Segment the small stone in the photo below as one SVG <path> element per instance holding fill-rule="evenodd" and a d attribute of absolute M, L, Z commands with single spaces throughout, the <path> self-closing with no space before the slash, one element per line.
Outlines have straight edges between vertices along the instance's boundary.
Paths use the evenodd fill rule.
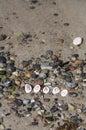
<path fill-rule="evenodd" d="M 63 89 L 61 92 L 61 96 L 63 97 L 67 96 L 68 92 L 68 90 L 67 89 Z"/>
<path fill-rule="evenodd" d="M 0 130 L 5 130 L 5 126 L 1 124 L 0 125 Z"/>
<path fill-rule="evenodd" d="M 70 111 L 75 109 L 75 106 L 74 105 L 69 103 L 68 106 L 68 110 Z"/>
<path fill-rule="evenodd" d="M 25 91 L 26 93 L 30 93 L 32 90 L 32 89 L 31 85 L 27 84 L 25 86 Z"/>
<path fill-rule="evenodd" d="M 39 1 L 37 0 L 31 0 L 32 3 L 35 4 Z"/>
<path fill-rule="evenodd" d="M 0 41 L 2 41 L 6 39 L 7 37 L 7 35 L 3 34 L 1 34 L 0 37 Z"/>
<path fill-rule="evenodd" d="M 46 94 L 50 93 L 49 92 L 49 87 L 44 87 L 43 89 L 43 93 Z"/>
<path fill-rule="evenodd" d="M 58 38 L 57 40 L 57 44 L 63 44 L 64 43 L 64 39 Z"/>
<path fill-rule="evenodd" d="M 20 80 L 15 80 L 15 84 L 18 86 L 20 86 L 21 82 Z"/>
<path fill-rule="evenodd" d="M 69 23 L 64 23 L 64 26 L 69 26 Z"/>
<path fill-rule="evenodd" d="M 35 85 L 34 90 L 33 88 L 34 93 L 38 93 L 39 92 L 41 88 L 40 85 Z"/>
<path fill-rule="evenodd" d="M 81 37 L 77 37 L 73 40 L 73 44 L 76 46 L 81 45 L 83 40 Z"/>

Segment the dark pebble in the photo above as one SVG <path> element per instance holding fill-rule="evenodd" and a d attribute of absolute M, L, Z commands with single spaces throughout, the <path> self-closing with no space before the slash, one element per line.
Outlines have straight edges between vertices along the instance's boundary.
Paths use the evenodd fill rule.
<path fill-rule="evenodd" d="M 4 71 L 0 71 L 0 75 L 5 75 L 6 73 L 6 71 L 2 70 Z"/>
<path fill-rule="evenodd" d="M 0 107 L 2 107 L 2 104 L 0 102 Z"/>
<path fill-rule="evenodd" d="M 54 13 L 54 16 L 58 16 L 58 13 Z"/>
<path fill-rule="evenodd" d="M 69 23 L 64 23 L 64 26 L 69 26 Z"/>
<path fill-rule="evenodd" d="M 22 64 L 24 68 L 28 66 L 29 65 L 29 61 L 23 61 Z"/>
<path fill-rule="evenodd" d="M 23 103 L 24 102 L 20 99 L 16 99 L 14 102 L 14 107 L 18 107 L 22 105 Z"/>
<path fill-rule="evenodd" d="M 4 48 L 6 47 L 2 46 L 0 47 L 0 51 L 3 50 L 4 50 Z"/>
<path fill-rule="evenodd" d="M 4 56 L 0 56 L 0 63 L 6 63 L 6 58 Z"/>
<path fill-rule="evenodd" d="M 48 98 L 44 98 L 44 100 L 43 98 L 44 102 L 49 102 L 51 100 Z"/>
<path fill-rule="evenodd" d="M 74 123 L 79 124 L 83 122 L 84 121 L 80 118 L 76 116 L 72 116 L 71 119 Z"/>
<path fill-rule="evenodd" d="M 11 84 L 12 83 L 10 79 L 8 78 L 4 78 L 6 79 L 2 79 L 1 83 L 2 81 L 2 83 L 5 87 L 9 87 Z"/>
<path fill-rule="evenodd" d="M 75 92 L 70 92 L 69 95 L 71 97 L 77 97 L 79 95 Z"/>
<path fill-rule="evenodd" d="M 58 109 L 56 106 L 54 106 L 50 109 L 51 113 L 52 113 L 56 112 Z"/>
<path fill-rule="evenodd" d="M 58 109 L 64 111 L 68 110 L 68 105 L 66 104 L 59 105 L 58 103 L 57 107 Z"/>
<path fill-rule="evenodd" d="M 32 3 L 35 4 L 39 1 L 37 0 L 31 0 Z"/>
<path fill-rule="evenodd" d="M 12 114 L 10 113 L 6 113 L 5 116 L 10 116 Z"/>
<path fill-rule="evenodd" d="M 40 64 L 34 64 L 33 67 L 33 69 L 40 69 L 41 68 Z"/>
<path fill-rule="evenodd" d="M 1 34 L 0 37 L 0 41 L 2 41 L 6 39 L 7 37 L 7 35 L 3 34 Z"/>

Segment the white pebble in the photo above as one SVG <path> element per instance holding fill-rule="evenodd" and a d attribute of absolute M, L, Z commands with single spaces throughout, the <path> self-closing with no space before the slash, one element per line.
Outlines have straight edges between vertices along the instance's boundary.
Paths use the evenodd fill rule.
<path fill-rule="evenodd" d="M 73 44 L 77 46 L 81 44 L 82 42 L 82 38 L 81 37 L 77 37 L 73 40 Z"/>

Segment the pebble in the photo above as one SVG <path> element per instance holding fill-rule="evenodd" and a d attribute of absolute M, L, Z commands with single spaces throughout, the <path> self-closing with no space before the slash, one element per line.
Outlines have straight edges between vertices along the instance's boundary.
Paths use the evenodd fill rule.
<path fill-rule="evenodd" d="M 33 126 L 39 126 L 40 121 L 45 127 L 49 125 L 50 125 L 49 128 L 52 124 L 53 123 L 57 123 L 57 121 L 63 121 L 63 125 L 59 124 L 58 128 L 63 130 L 62 127 L 65 128 L 65 126 L 69 127 L 70 126 L 75 130 L 76 130 L 78 124 L 80 125 L 83 121 L 79 116 L 75 116 L 74 117 L 75 113 L 81 115 L 81 114 L 85 115 L 86 113 L 86 106 L 82 107 L 78 107 L 80 106 L 74 101 L 78 101 L 78 97 L 80 100 L 81 105 L 85 104 L 82 101 L 83 95 L 85 92 L 86 81 L 85 66 L 85 61 L 84 59 L 80 59 L 78 54 L 76 53 L 71 55 L 69 59 L 66 61 L 62 60 L 60 55 L 59 55 L 51 50 L 47 50 L 44 55 L 45 57 L 30 59 L 32 60 L 25 60 L 22 62 L 22 66 L 21 68 L 17 68 L 15 64 L 15 56 L 13 59 L 12 54 L 11 54 L 7 52 L 1 53 L 0 56 L 0 105 L 1 109 L 2 109 L 4 105 L 3 101 L 7 101 L 7 105 L 10 104 L 9 106 L 10 112 L 6 110 L 5 114 L 4 114 L 6 119 L 7 118 L 14 113 L 14 115 L 24 119 L 25 118 L 33 118 L 33 120 L 31 124 Z M 71 126 L 71 119 L 76 124 L 75 127 L 73 123 Z M 34 120 L 33 116 L 34 114 L 35 118 Z"/>
<path fill-rule="evenodd" d="M 32 89 L 31 85 L 27 84 L 25 86 L 25 91 L 26 93 L 30 93 L 32 90 Z"/>
<path fill-rule="evenodd" d="M 73 44 L 76 46 L 81 45 L 83 40 L 81 37 L 77 37 L 73 40 Z"/>
<path fill-rule="evenodd" d="M 7 35 L 3 34 L 1 34 L 0 37 L 0 41 L 2 41 L 6 39 L 7 37 Z"/>

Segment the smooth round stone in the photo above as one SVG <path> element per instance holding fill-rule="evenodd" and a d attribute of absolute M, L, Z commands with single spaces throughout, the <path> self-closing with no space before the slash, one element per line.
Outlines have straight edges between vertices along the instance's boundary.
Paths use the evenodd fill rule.
<path fill-rule="evenodd" d="M 81 37 L 77 37 L 73 40 L 73 44 L 77 46 L 81 44 L 82 42 L 82 38 Z"/>
<path fill-rule="evenodd" d="M 25 91 L 26 93 L 30 93 L 32 90 L 32 89 L 31 85 L 27 84 L 25 86 Z"/>
<path fill-rule="evenodd" d="M 59 93 L 60 91 L 61 90 L 57 87 L 54 87 L 52 91 L 52 92 L 54 95 Z"/>
<path fill-rule="evenodd" d="M 61 96 L 63 97 L 67 96 L 68 92 L 68 91 L 69 90 L 65 89 L 61 91 Z"/>
<path fill-rule="evenodd" d="M 39 78 L 41 78 L 45 79 L 47 76 L 45 73 L 40 73 L 39 76 Z"/>
<path fill-rule="evenodd" d="M 44 87 L 43 90 L 44 95 L 45 94 L 49 93 L 49 88 L 48 87 Z"/>
<path fill-rule="evenodd" d="M 30 99 L 24 99 L 23 102 L 24 105 L 27 105 L 30 101 Z"/>
<path fill-rule="evenodd" d="M 40 85 L 36 85 L 33 90 L 35 92 L 33 93 L 38 93 L 39 92 L 41 88 Z"/>

